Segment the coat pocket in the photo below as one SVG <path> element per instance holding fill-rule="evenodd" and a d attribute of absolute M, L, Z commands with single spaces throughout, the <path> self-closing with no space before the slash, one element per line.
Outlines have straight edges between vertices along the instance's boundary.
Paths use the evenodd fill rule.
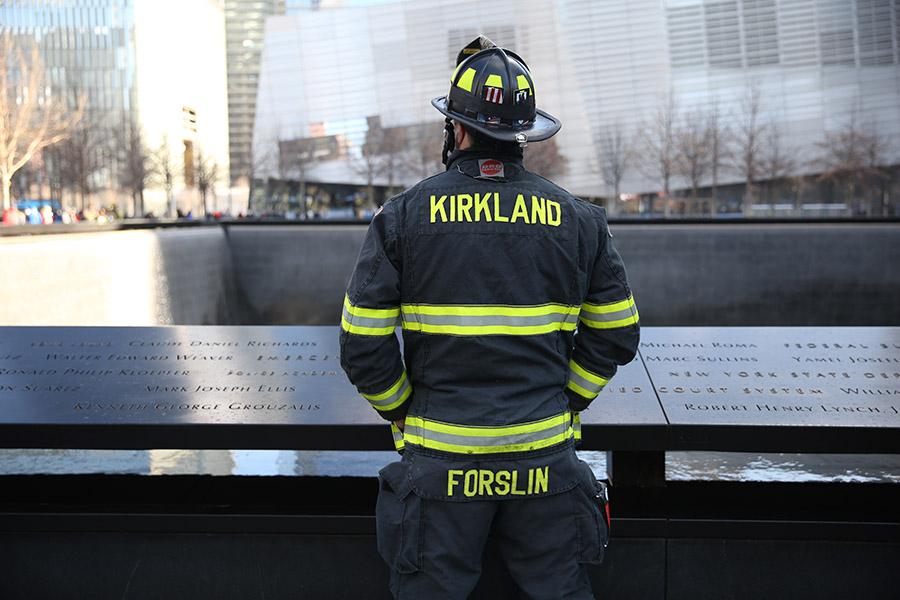
<path fill-rule="evenodd" d="M 412 492 L 412 484 L 407 476 L 409 465 L 403 462 L 396 462 L 388 465 L 379 472 L 379 491 L 376 504 L 376 522 L 377 544 L 379 554 L 392 570 L 401 573 L 411 573 L 419 570 L 422 565 L 421 538 L 423 510 L 423 500 Z"/>
<path fill-rule="evenodd" d="M 575 516 L 578 535 L 578 562 L 594 564 L 602 562 L 609 539 L 608 505 L 605 485 L 595 479 L 593 473 L 588 465 L 582 462 L 581 467 L 583 472 L 578 485 L 572 492 L 575 499 Z"/>

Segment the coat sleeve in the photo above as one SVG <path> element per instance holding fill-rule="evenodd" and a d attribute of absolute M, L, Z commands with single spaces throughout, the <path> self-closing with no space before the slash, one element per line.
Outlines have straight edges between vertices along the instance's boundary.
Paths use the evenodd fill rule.
<path fill-rule="evenodd" d="M 395 329 L 399 323 L 400 309 L 400 260 L 397 241 L 397 221 L 394 202 L 389 202 L 372 220 L 365 238 L 344 299 L 340 336 L 341 364 L 348 377 L 360 393 L 384 419 L 394 421 L 405 415 L 412 397 L 412 389 L 405 370 Z"/>
<path fill-rule="evenodd" d="M 596 217 L 599 238 L 598 251 L 595 257 L 588 287 L 588 294 L 581 307 L 566 391 L 570 408 L 574 411 L 581 411 L 585 409 L 615 374 L 619 365 L 624 365 L 633 360 L 637 351 L 639 339 L 639 315 L 627 279 L 623 262 L 613 243 L 606 220 L 604 212 Z"/>

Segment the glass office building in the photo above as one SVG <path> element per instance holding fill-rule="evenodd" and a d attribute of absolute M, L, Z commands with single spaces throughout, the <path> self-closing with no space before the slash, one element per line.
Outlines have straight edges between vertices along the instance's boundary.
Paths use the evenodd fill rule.
<path fill-rule="evenodd" d="M 113 136 L 125 129 L 131 120 L 139 125 L 148 148 L 158 148 L 165 139 L 170 147 L 178 175 L 175 193 L 177 202 L 189 211 L 197 193 L 191 174 L 193 158 L 200 152 L 217 163 L 224 182 L 228 180 L 228 139 L 223 5 L 220 0 L 184 0 L 164 6 L 154 0 L 32 0 L 0 3 L 0 30 L 22 41 L 36 41 L 45 64 L 49 86 L 58 94 L 71 100 L 83 95 L 86 101 L 85 122 L 110 130 Z M 99 203 L 108 204 L 123 199 L 115 197 L 117 155 L 112 155 L 94 175 Z M 145 194 L 145 209 L 161 215 L 170 208 L 164 192 L 156 186 Z"/>
<path fill-rule="evenodd" d="M 233 181 L 251 176 L 251 158 L 252 132 L 265 22 L 267 16 L 285 14 L 285 0 L 225 0 L 225 13 L 228 83 L 228 117 L 231 175 Z"/>
<path fill-rule="evenodd" d="M 308 169 L 310 181 L 365 183 L 366 178 L 355 165 L 375 123 L 381 130 L 428 127 L 438 152 L 441 118 L 428 101 L 447 92 L 449 75 L 459 48 L 480 33 L 524 56 L 535 75 L 537 104 L 561 119 L 564 127 L 556 139 L 564 165 L 554 178 L 575 193 L 586 197 L 611 196 L 612 186 L 603 176 L 604 141 L 614 129 L 630 144 L 630 161 L 620 185 L 621 194 L 658 194 L 664 187 L 648 160 L 644 134 L 671 97 L 679 122 L 689 114 L 719 112 L 723 128 L 735 134 L 746 118 L 748 96 L 757 97 L 757 121 L 781 143 L 780 152 L 790 154 L 792 174 L 815 172 L 824 132 L 838 130 L 852 121 L 882 135 L 886 162 L 896 165 L 900 154 L 900 0 L 562 0 L 553 3 L 531 0 L 429 2 L 408 0 L 375 5 L 295 10 L 267 21 L 254 136 L 254 155 L 262 162 L 282 141 L 322 137 L 340 138 L 346 153 L 317 162 Z M 743 182 L 739 169 L 722 167 L 718 185 Z M 421 175 L 407 159 L 408 170 L 397 176 L 407 185 Z M 685 176 L 672 175 L 672 191 L 690 186 Z M 269 175 L 277 176 L 277 161 L 269 160 Z M 711 185 L 708 172 L 700 184 Z"/>

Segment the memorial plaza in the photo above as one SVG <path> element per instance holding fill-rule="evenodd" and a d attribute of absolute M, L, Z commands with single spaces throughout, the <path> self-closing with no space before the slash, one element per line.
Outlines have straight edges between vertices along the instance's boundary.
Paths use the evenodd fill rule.
<path fill-rule="evenodd" d="M 435 461 L 453 444 L 469 443 L 466 459 L 441 472 L 432 490 L 409 474 L 405 494 L 439 502 L 536 502 L 558 494 L 559 462 L 526 462 L 519 446 L 538 450 L 533 424 L 559 429 L 606 493 L 597 523 L 575 520 L 579 543 L 605 530 L 600 563 L 578 559 L 597 599 L 895 598 L 900 591 L 900 158 L 900 2 L 893 0 L 499 0 L 493 3 L 435 0 L 17 0 L 0 3 L 0 178 L 3 184 L 0 268 L 0 599 L 387 599 L 394 570 L 423 570 L 430 514 L 395 514 L 421 555 L 385 564 L 383 492 L 405 443 Z M 549 334 L 567 363 L 588 326 L 607 331 L 637 325 L 636 351 L 608 380 L 578 365 L 559 386 L 597 396 L 585 411 L 568 399 L 562 416 L 475 425 L 418 414 L 384 420 L 378 408 L 424 380 L 413 367 L 381 394 L 350 382 L 346 336 L 378 335 L 411 356 L 423 338 L 433 371 L 461 364 L 496 371 L 497 339 L 533 341 Z M 472 175 L 458 146 L 442 165 L 445 121 L 430 102 L 484 74 L 459 68 L 498 49 L 485 45 L 459 60 L 483 35 L 528 63 L 525 74 L 485 86 L 484 101 L 531 98 L 563 126 L 550 140 L 518 142 L 525 162 L 476 156 Z M 608 286 L 626 285 L 614 262 L 627 268 L 627 294 L 608 299 L 484 301 L 494 289 L 552 277 L 549 254 L 583 279 L 583 264 L 609 266 Z M 462 272 L 449 288 L 463 301 L 429 297 L 363 304 L 352 292 L 359 263 L 376 260 L 367 280 L 439 255 L 425 282 Z M 491 533 L 471 599 L 532 597 L 510 566 L 507 539 Z M 480 433 L 525 440 L 481 461 Z M 470 339 L 473 352 L 439 359 L 437 335 Z M 434 177 L 464 181 L 411 197 L 405 190 Z M 582 209 L 602 225 L 584 236 L 571 222 Z M 592 234 L 607 250 L 586 263 L 580 248 Z M 531 355 L 500 370 L 539 376 Z M 526 171 L 545 177 L 540 191 L 515 179 Z M 405 291 L 422 282 L 407 272 L 395 286 Z M 416 217 L 410 240 L 390 243 Z M 400 201 L 414 207 L 391 227 Z M 522 252 L 492 251 L 498 238 Z M 482 260 L 462 259 L 476 246 Z"/>

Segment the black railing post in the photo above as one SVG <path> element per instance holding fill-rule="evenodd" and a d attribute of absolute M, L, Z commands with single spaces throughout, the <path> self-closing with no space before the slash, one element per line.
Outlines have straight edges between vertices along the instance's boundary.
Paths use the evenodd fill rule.
<path fill-rule="evenodd" d="M 607 452 L 607 473 L 613 486 L 622 488 L 626 487 L 657 488 L 665 486 L 665 451 L 633 451 L 617 450 Z"/>

